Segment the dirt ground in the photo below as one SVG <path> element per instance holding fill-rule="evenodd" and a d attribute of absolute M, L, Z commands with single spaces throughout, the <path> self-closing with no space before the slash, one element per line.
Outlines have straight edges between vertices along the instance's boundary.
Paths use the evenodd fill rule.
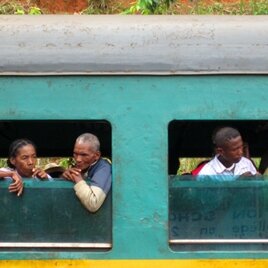
<path fill-rule="evenodd" d="M 131 6 L 136 3 L 136 0 L 10 0 L 0 0 L 0 4 L 9 3 L 20 3 L 24 8 L 28 9 L 31 7 L 39 7 L 44 13 L 49 14 L 69 14 L 80 13 L 91 5 L 92 5 L 96 8 L 105 8 L 112 11 L 114 10 L 116 14 L 118 10 L 123 10 Z M 212 0 L 180 0 L 175 3 L 174 7 L 176 10 L 176 4 L 183 4 L 183 8 L 187 9 L 189 7 L 195 5 L 200 2 L 204 3 L 204 2 L 208 5 L 216 1 Z M 223 3 L 232 3 L 237 2 L 240 0 L 219 0 Z M 182 6 L 178 6 L 178 7 L 183 13 Z"/>
<path fill-rule="evenodd" d="M 18 3 L 27 9 L 27 8 L 32 7 L 38 7 L 46 13 L 54 14 L 59 13 L 66 13 L 71 14 L 78 13 L 84 10 L 91 4 L 97 7 L 99 4 L 99 8 L 105 7 L 112 9 L 112 7 L 119 7 L 123 9 L 129 7 L 136 2 L 133 0 L 91 0 L 93 1 L 87 0 L 16 0 L 12 1 L 8 0 L 0 0 L 0 4 L 11 3 Z"/>

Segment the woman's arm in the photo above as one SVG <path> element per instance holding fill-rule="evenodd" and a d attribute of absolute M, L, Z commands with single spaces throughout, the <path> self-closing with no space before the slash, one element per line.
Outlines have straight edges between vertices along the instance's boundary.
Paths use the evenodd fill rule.
<path fill-rule="evenodd" d="M 23 190 L 23 182 L 21 177 L 14 171 L 1 171 L 0 169 L 0 178 L 10 177 L 13 181 L 14 182 L 10 184 L 8 188 L 9 190 L 9 192 L 16 192 L 18 197 L 19 196 L 22 194 Z"/>

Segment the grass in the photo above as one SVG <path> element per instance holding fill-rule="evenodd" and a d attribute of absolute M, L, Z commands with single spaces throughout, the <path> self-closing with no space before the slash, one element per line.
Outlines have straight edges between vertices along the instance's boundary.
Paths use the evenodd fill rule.
<path fill-rule="evenodd" d="M 109 6 L 109 5 L 106 4 L 105 1 L 101 1 L 97 0 L 99 1 L 89 1 L 88 9 L 87 7 L 86 9 L 81 11 L 80 14 L 84 15 L 103 14 L 119 14 L 123 12 L 124 12 L 125 8 L 123 4 L 119 2 Z"/>
<path fill-rule="evenodd" d="M 229 2 L 229 3 L 218 1 L 214 2 L 209 5 L 201 1 L 199 3 L 197 0 L 197 4 L 193 6 L 190 12 L 192 14 L 201 15 L 205 14 L 218 15 L 267 15 L 268 13 L 268 0 L 254 1 L 249 1 L 239 0 L 241 1 L 233 2 Z"/>
<path fill-rule="evenodd" d="M 22 2 L 20 1 L 1 1 L 0 4 L 0 15 L 22 15 L 26 14 L 35 15 L 40 15 L 43 13 L 41 9 L 35 5 L 33 5 L 32 6 L 31 1 Z"/>
<path fill-rule="evenodd" d="M 268 15 L 268 0 L 235 0 L 231 1 L 225 0 L 219 0 L 215 1 L 209 0 L 182 0 L 173 2 L 168 9 L 166 6 L 160 6 L 156 9 L 154 14 L 184 15 Z M 113 4 L 109 4 L 109 1 L 102 0 L 98 1 L 89 1 L 88 8 L 81 10 L 80 14 L 88 15 L 95 14 L 132 14 L 128 11 L 131 9 L 131 3 L 134 5 L 136 1 L 130 2 L 130 6 L 126 8 L 122 1 L 112 1 Z M 36 5 L 37 2 L 33 0 L 23 1 L 16 0 L 10 1 L 0 1 L 0 14 L 31 14 L 35 15 L 42 14 L 49 14 L 49 11 L 43 10 Z M 143 12 L 140 11 L 139 14 Z"/>

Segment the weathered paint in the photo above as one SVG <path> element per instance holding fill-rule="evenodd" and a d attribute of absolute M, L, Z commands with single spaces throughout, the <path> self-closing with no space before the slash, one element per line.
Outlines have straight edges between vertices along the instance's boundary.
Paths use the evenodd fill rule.
<path fill-rule="evenodd" d="M 131 16 L 117 16 L 113 15 L 95 16 L 25 16 L 8 16 L 0 16 L 0 75 L 11 74 L 25 75 L 42 74 L 46 75 L 65 74 L 158 74 L 163 75 L 207 73 L 250 73 L 268 74 L 267 65 L 268 46 L 267 42 L 268 30 L 268 16 Z"/>
<path fill-rule="evenodd" d="M 134 259 L 142 261 L 134 262 L 110 262 L 116 265 L 136 265 L 160 265 L 161 261 L 145 262 L 141 259 L 258 259 L 268 259 L 268 252 L 248 252 L 236 251 L 210 252 L 206 251 L 194 252 L 173 252 L 168 245 L 168 180 L 167 167 L 168 123 L 174 119 L 220 119 L 234 119 L 238 120 L 249 119 L 267 119 L 268 113 L 267 99 L 268 95 L 268 76 L 171 76 L 153 77 L 149 76 L 113 77 L 109 76 L 75 77 L 58 77 L 20 77 L 15 80 L 5 77 L 0 77 L 0 118 L 5 120 L 48 119 L 54 120 L 61 119 L 107 119 L 112 126 L 113 186 L 113 247 L 109 252 L 45 251 L 0 251 L 1 260 L 33 260 L 37 259 L 46 260 L 53 260 L 49 263 L 56 266 L 58 259 L 92 259 L 87 261 L 82 261 L 79 265 L 95 263 L 94 259 L 123 259 Z M 179 265 L 204 264 L 208 266 L 212 264 L 216 267 L 224 267 L 226 261 L 179 261 L 171 262 L 174 266 Z M 266 261 L 241 260 L 227 263 L 232 267 L 261 267 Z M 95 262 L 99 265 L 106 265 L 106 262 Z M 68 260 L 59 262 L 68 265 Z M 41 265 L 48 265 L 45 261 L 41 261 Z M 163 262 L 166 267 L 169 262 Z M 76 260 L 69 264 L 76 264 Z M 34 261 L 29 264 L 35 265 Z"/>

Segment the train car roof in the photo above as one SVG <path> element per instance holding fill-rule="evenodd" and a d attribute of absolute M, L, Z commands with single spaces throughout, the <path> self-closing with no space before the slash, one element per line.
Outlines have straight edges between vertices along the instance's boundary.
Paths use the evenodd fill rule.
<path fill-rule="evenodd" d="M 268 16 L 134 16 L 112 15 L 97 15 L 93 16 L 71 15 L 9 16 L 0 16 L 0 75 L 23 75 L 72 74 L 76 75 L 115 74 L 161 74 L 165 75 L 188 74 L 268 74 Z"/>

